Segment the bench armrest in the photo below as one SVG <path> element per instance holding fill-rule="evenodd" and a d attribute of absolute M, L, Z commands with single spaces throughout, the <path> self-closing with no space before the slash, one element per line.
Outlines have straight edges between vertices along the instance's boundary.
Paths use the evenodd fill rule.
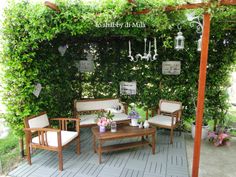
<path fill-rule="evenodd" d="M 120 102 L 124 107 L 125 114 L 128 114 L 128 103 L 124 102 L 121 102 L 120 100 Z"/>

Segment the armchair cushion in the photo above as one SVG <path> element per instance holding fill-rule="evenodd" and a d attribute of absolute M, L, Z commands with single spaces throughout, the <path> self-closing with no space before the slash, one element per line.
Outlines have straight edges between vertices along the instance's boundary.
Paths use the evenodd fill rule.
<path fill-rule="evenodd" d="M 47 114 L 46 113 L 41 115 L 28 120 L 29 128 L 41 128 L 49 126 L 49 122 Z"/>
<path fill-rule="evenodd" d="M 66 145 L 68 143 L 78 136 L 78 132 L 68 131 L 61 131 L 61 138 L 62 146 Z M 58 147 L 58 143 L 57 132 L 53 132 L 49 131 L 47 132 L 47 138 L 48 146 Z M 32 139 L 32 143 L 37 144 L 39 144 L 39 137 L 37 136 L 33 138 Z M 46 137 L 45 138 L 46 134 L 45 136 L 44 134 L 44 140 Z"/>
<path fill-rule="evenodd" d="M 171 113 L 181 109 L 182 105 L 181 104 L 177 102 L 176 103 L 174 102 L 163 101 L 165 100 L 161 101 L 159 107 L 160 105 L 160 110 L 163 112 L 167 112 Z"/>
<path fill-rule="evenodd" d="M 167 126 L 171 127 L 172 119 L 172 117 L 171 116 L 161 115 L 157 115 L 153 117 L 148 120 L 148 121 L 150 124 L 154 124 L 158 125 Z M 176 118 L 174 116 L 173 120 L 174 118 L 173 123 L 174 126 L 176 122 Z"/>

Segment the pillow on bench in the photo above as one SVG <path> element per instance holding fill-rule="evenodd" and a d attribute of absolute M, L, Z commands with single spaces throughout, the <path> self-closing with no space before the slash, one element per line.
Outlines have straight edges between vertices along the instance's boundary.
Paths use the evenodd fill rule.
<path fill-rule="evenodd" d="M 96 112 L 103 110 L 108 111 L 106 112 L 111 111 L 112 114 L 114 115 L 113 120 L 118 122 L 121 121 L 129 121 L 129 119 L 127 113 L 127 106 L 126 104 L 122 104 L 119 99 L 91 99 L 87 100 L 75 100 L 74 103 L 74 116 L 80 118 L 80 126 L 92 126 L 96 125 L 95 119 L 96 121 L 97 116 Z"/>

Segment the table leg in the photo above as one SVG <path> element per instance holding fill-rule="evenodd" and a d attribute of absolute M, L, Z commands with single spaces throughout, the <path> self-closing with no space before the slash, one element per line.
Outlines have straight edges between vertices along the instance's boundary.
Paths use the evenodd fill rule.
<path fill-rule="evenodd" d="M 99 164 L 101 164 L 101 160 L 102 148 L 102 141 L 100 139 L 98 145 L 98 150 L 99 160 Z"/>
<path fill-rule="evenodd" d="M 143 135 L 141 139 L 143 142 L 145 139 Z"/>
<path fill-rule="evenodd" d="M 153 133 L 152 136 L 152 153 L 155 154 L 155 133 Z"/>
<path fill-rule="evenodd" d="M 95 135 L 93 135 L 93 143 L 94 153 L 96 153 L 96 142 Z"/>

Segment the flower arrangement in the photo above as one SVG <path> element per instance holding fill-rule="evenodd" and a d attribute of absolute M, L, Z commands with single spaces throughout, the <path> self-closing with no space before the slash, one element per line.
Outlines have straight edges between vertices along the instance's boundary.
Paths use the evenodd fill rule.
<path fill-rule="evenodd" d="M 100 112 L 99 112 L 97 117 L 97 121 L 96 121 L 98 126 L 108 127 L 112 121 L 114 116 L 110 111 L 106 113 L 107 112 L 102 111 Z"/>
<path fill-rule="evenodd" d="M 104 127 L 108 126 L 111 122 L 111 120 L 105 117 L 102 117 L 98 119 L 97 124 L 99 126 L 104 126 Z"/>
<path fill-rule="evenodd" d="M 141 117 L 135 109 L 135 104 L 131 104 L 131 110 L 129 114 L 128 113 L 128 118 L 132 119 L 131 120 L 131 124 L 129 125 L 134 126 L 138 126 L 139 124 L 138 123 L 138 119 L 141 118 Z"/>
<path fill-rule="evenodd" d="M 214 143 L 214 145 L 218 147 L 219 146 L 226 145 L 230 145 L 230 137 L 229 133 L 228 135 L 226 131 L 221 129 L 222 128 L 218 128 L 215 132 L 213 131 L 214 132 L 209 132 L 208 135 L 209 141 Z"/>
<path fill-rule="evenodd" d="M 133 104 L 131 104 L 131 110 L 128 116 L 128 118 L 133 119 L 137 119 L 141 118 L 141 117 L 137 111 L 135 109 L 135 105 Z"/>

